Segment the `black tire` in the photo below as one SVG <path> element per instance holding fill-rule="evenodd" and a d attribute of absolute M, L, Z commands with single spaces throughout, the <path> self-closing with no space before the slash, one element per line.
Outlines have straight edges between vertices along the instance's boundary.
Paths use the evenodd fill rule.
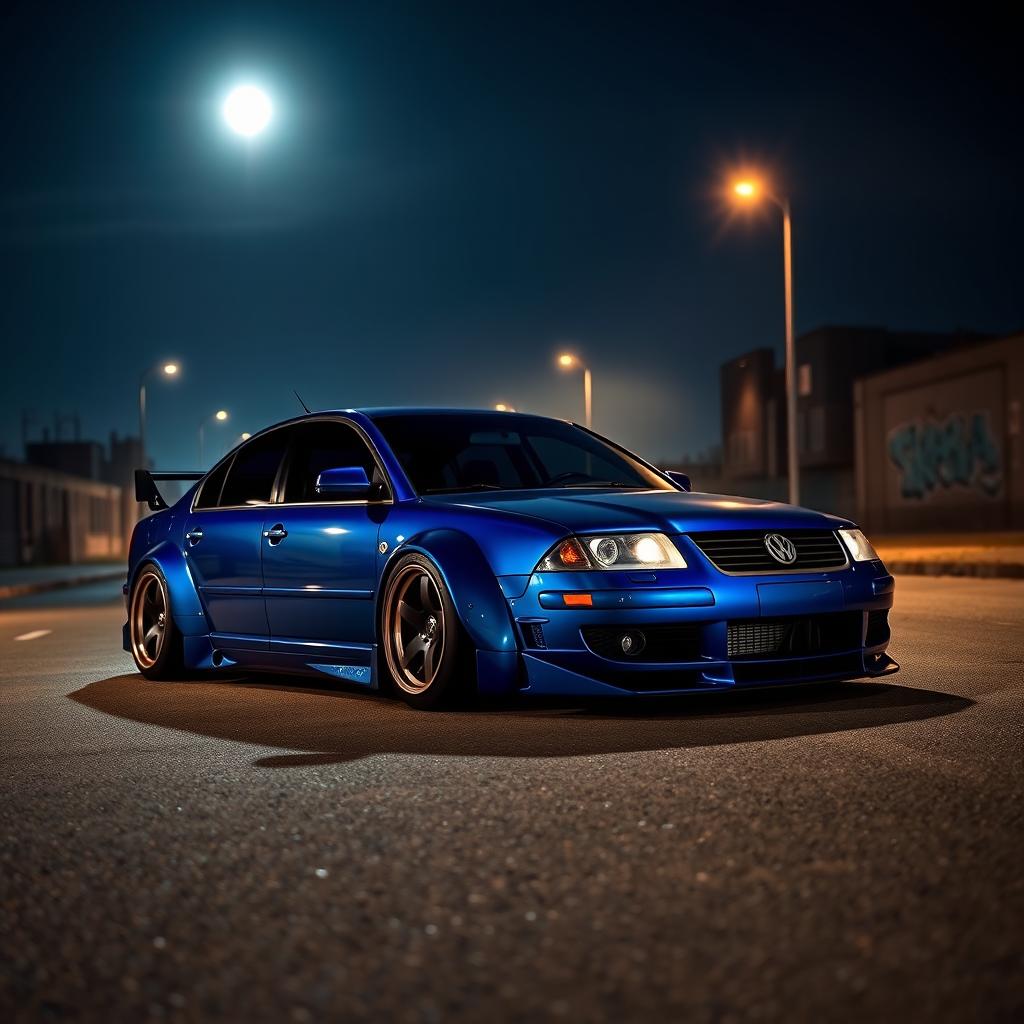
<path fill-rule="evenodd" d="M 468 689 L 467 683 L 472 676 L 469 664 L 473 651 L 462 631 L 455 607 L 441 574 L 430 560 L 414 552 L 401 557 L 386 582 L 381 608 L 380 636 L 383 655 L 380 660 L 382 675 L 396 693 L 413 708 L 431 710 L 453 705 Z"/>
<path fill-rule="evenodd" d="M 157 566 L 147 562 L 138 571 L 130 594 L 128 620 L 131 652 L 138 670 L 145 678 L 155 680 L 173 678 L 181 672 L 183 664 L 182 637 L 175 625 L 171 611 L 169 588 L 163 575 Z"/>

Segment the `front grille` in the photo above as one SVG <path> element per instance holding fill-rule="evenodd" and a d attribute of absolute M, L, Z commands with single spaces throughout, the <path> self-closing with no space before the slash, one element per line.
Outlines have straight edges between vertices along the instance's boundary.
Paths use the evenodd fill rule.
<path fill-rule="evenodd" d="M 700 657 L 700 626 L 693 624 L 641 624 L 626 626 L 608 626 L 596 625 L 583 627 L 581 631 L 585 643 L 595 653 L 602 657 L 616 661 L 673 663 L 697 661 Z M 631 653 L 624 652 L 622 648 L 623 636 L 629 636 Z"/>
<path fill-rule="evenodd" d="M 838 537 L 832 530 L 789 530 L 761 531 L 723 531 L 690 533 L 689 537 L 717 568 L 726 573 L 774 573 L 786 571 L 812 571 L 843 568 L 847 563 L 846 553 Z M 776 533 L 792 542 L 796 550 L 796 560 L 789 564 L 782 564 L 770 555 L 765 543 L 766 536 Z"/>
<path fill-rule="evenodd" d="M 863 617 L 861 612 L 843 612 L 808 616 L 737 621 L 730 621 L 727 626 L 727 655 L 730 660 L 750 658 L 792 658 L 860 649 Z"/>

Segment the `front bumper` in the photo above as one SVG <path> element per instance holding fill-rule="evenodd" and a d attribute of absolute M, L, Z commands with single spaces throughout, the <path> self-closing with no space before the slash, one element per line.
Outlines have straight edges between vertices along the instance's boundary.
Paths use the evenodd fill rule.
<path fill-rule="evenodd" d="M 880 561 L 853 563 L 839 571 L 734 576 L 722 573 L 704 559 L 686 552 L 689 568 L 644 573 L 606 572 L 535 573 L 528 577 L 504 577 L 501 582 L 520 635 L 523 666 L 522 693 L 583 696 L 700 693 L 744 687 L 780 685 L 818 680 L 875 677 L 899 670 L 886 651 L 890 636 L 886 614 L 893 604 L 894 581 Z M 590 595 L 587 606 L 566 606 L 565 595 Z M 622 653 L 618 642 L 627 634 L 636 639 L 631 654 Z"/>

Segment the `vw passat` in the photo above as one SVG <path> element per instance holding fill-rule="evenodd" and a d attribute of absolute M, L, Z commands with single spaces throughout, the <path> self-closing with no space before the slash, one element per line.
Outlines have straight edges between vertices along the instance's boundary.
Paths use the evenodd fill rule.
<path fill-rule="evenodd" d="M 271 427 L 243 443 L 206 474 L 136 473 L 136 495 L 155 511 L 135 528 L 130 551 L 124 643 L 143 675 L 153 679 L 193 670 L 263 670 L 320 675 L 373 689 L 391 689 L 417 708 L 437 707 L 464 691 L 491 694 L 621 695 L 685 693 L 887 674 L 898 668 L 886 653 L 894 583 L 866 537 L 848 520 L 773 502 L 692 492 L 685 476 L 662 472 L 616 444 L 567 421 L 510 413 L 434 410 L 373 409 L 313 414 Z M 158 485 L 171 477 L 197 482 L 169 508 Z"/>

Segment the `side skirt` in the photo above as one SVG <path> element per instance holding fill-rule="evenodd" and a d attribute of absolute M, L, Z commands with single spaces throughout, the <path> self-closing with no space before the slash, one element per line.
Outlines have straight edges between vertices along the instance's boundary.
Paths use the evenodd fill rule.
<path fill-rule="evenodd" d="M 185 663 L 194 670 L 220 672 L 257 671 L 293 675 L 322 676 L 374 690 L 379 689 L 376 645 L 324 643 L 283 639 L 258 642 L 240 643 L 241 638 L 213 634 L 206 637 L 185 637 Z"/>

